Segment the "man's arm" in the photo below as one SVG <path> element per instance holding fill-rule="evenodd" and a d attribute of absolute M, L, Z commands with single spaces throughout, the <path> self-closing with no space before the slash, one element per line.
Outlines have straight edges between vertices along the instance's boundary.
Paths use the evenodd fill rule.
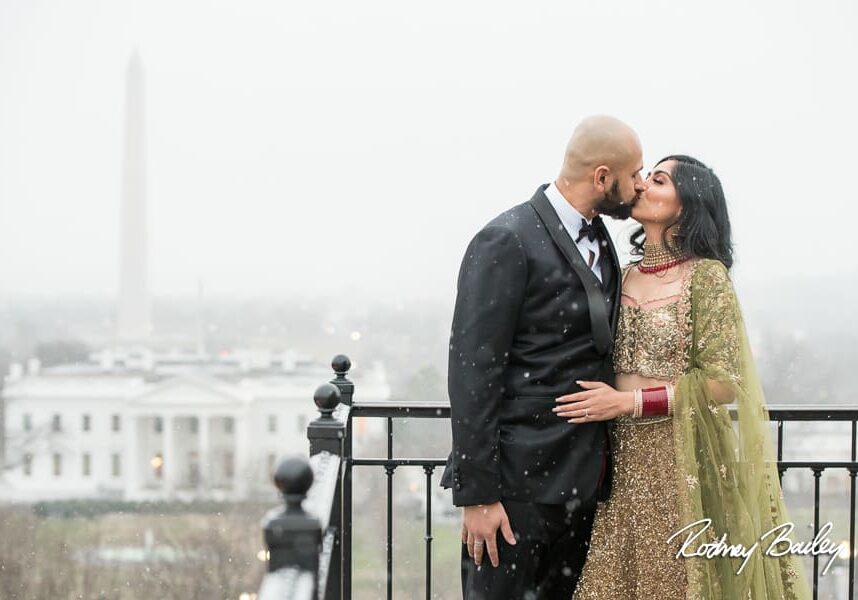
<path fill-rule="evenodd" d="M 520 310 L 523 302 L 527 279 L 526 257 L 518 239 L 512 231 L 496 226 L 488 226 L 478 233 L 469 245 L 461 266 L 450 343 L 448 377 L 453 444 L 453 503 L 458 506 L 494 503 L 500 499 L 500 470 L 498 460 L 498 410 L 502 399 L 505 372 Z"/>

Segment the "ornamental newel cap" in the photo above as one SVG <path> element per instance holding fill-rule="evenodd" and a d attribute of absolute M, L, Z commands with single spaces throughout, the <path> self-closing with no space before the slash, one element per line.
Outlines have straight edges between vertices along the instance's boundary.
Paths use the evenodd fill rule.
<path fill-rule="evenodd" d="M 351 362 L 347 355 L 341 354 L 337 354 L 332 360 L 331 365 L 335 373 L 339 376 L 343 376 L 348 373 L 351 367 Z"/>
<path fill-rule="evenodd" d="M 312 469 L 307 459 L 300 457 L 293 457 L 282 460 L 278 466 L 274 475 L 274 482 L 276 486 L 285 497 L 287 505 L 287 512 L 300 511 L 301 504 L 311 486 L 314 478 Z"/>
<path fill-rule="evenodd" d="M 330 383 L 326 383 L 319 386 L 314 393 L 314 401 L 319 410 L 324 414 L 331 414 L 341 401 L 341 393 L 339 389 L 336 385 Z"/>

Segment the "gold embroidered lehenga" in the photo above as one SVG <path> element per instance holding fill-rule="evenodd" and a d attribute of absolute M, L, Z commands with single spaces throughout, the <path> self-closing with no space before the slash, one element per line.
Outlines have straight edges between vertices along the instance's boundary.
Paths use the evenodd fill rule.
<path fill-rule="evenodd" d="M 803 599 L 811 596 L 797 556 L 764 557 L 761 551 L 754 552 L 740 575 L 741 559 L 675 558 L 686 534 L 666 543 L 673 532 L 707 517 L 713 522 L 699 543 L 711 542 L 727 533 L 727 543 L 751 547 L 763 533 L 788 520 L 775 467 L 764 399 L 753 363 L 739 307 L 726 268 L 718 261 L 703 259 L 687 264 L 681 292 L 673 301 L 651 309 L 622 305 L 615 347 L 615 370 L 675 384 L 674 416 L 643 419 L 617 418 L 614 429 L 614 476 L 611 497 L 597 509 L 588 556 L 574 600 L 691 599 Z M 728 389 L 737 414 L 733 421 L 721 394 L 713 394 L 713 382 Z"/>

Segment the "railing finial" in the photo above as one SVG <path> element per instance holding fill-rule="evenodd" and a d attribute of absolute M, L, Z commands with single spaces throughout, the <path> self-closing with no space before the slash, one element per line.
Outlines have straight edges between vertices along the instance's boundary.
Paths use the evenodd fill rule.
<path fill-rule="evenodd" d="M 346 426 L 332 415 L 340 403 L 342 396 L 340 389 L 332 383 L 326 383 L 319 386 L 314 393 L 314 401 L 321 415 L 309 424 L 307 430 L 307 435 L 310 442 L 310 452 L 311 456 L 323 451 L 342 456 L 342 446 Z"/>
<path fill-rule="evenodd" d="M 351 368 L 351 362 L 348 356 L 343 354 L 337 354 L 332 360 L 331 364 L 333 369 L 338 376 L 345 376 Z"/>
<path fill-rule="evenodd" d="M 309 463 L 306 459 L 295 457 L 283 459 L 278 466 L 273 477 L 275 485 L 283 496 L 286 503 L 286 514 L 304 514 L 301 504 L 305 498 L 313 482 L 313 473 Z"/>
<path fill-rule="evenodd" d="M 332 420 L 334 411 L 341 401 L 341 393 L 338 387 L 329 382 L 318 386 L 314 394 L 314 401 L 321 415 L 319 420 Z"/>
<path fill-rule="evenodd" d="M 342 395 L 341 402 L 347 405 L 351 406 L 354 389 L 354 384 L 347 376 L 352 364 L 348 356 L 341 354 L 337 354 L 332 360 L 331 365 L 336 377 L 330 382 L 338 387 Z"/>
<path fill-rule="evenodd" d="M 289 457 L 279 463 L 274 476 L 274 483 L 284 497 L 286 508 L 267 517 L 264 527 L 264 537 L 269 553 L 268 571 L 275 571 L 282 568 L 289 567 L 311 572 L 315 577 L 318 571 L 319 557 L 322 533 L 319 519 L 305 512 L 301 505 L 313 483 L 314 475 L 308 459 L 300 457 Z"/>

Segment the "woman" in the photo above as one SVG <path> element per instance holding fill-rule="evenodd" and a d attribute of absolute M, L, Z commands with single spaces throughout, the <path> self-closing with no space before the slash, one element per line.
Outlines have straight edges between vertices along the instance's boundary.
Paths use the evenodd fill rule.
<path fill-rule="evenodd" d="M 575 595 L 576 600 L 645 599 L 734 599 L 807 598 L 809 591 L 797 556 L 764 557 L 765 540 L 742 567 L 743 558 L 689 558 L 700 543 L 713 542 L 726 533 L 726 544 L 741 544 L 748 549 L 773 527 L 788 522 L 768 434 L 766 407 L 749 348 L 742 316 L 727 272 L 733 263 L 730 227 L 722 186 L 712 170 L 693 158 L 679 155 L 662 159 L 647 178 L 647 186 L 631 213 L 643 227 L 632 235 L 633 252 L 642 258 L 624 270 L 621 307 L 614 357 L 616 388 L 597 382 L 579 382 L 584 391 L 559 398 L 555 413 L 575 423 L 614 419 L 614 478 L 611 498 L 598 508 L 586 564 Z M 701 534 L 677 556 L 688 537 L 699 530 Z M 732 418 L 726 405 L 734 402 L 736 415 Z"/>

